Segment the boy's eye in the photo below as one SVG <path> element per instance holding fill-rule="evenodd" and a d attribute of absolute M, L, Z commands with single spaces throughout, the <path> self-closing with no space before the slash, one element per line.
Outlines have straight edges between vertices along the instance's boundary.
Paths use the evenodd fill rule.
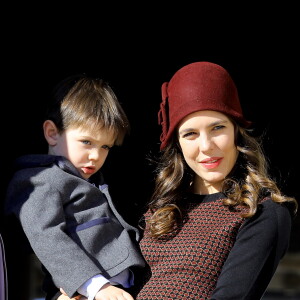
<path fill-rule="evenodd" d="M 80 142 L 84 143 L 83 144 L 87 145 L 91 145 L 91 142 L 87 140 L 84 140 Z"/>
<path fill-rule="evenodd" d="M 113 148 L 107 145 L 103 145 L 102 148 L 106 150 L 111 150 L 109 149 Z"/>

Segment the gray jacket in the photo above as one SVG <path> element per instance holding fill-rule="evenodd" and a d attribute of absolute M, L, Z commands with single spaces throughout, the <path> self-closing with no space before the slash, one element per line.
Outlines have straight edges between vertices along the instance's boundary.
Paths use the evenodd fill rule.
<path fill-rule="evenodd" d="M 92 176 L 94 183 L 85 180 L 71 163 L 64 157 L 49 155 L 28 155 L 17 159 L 17 169 L 8 187 L 6 203 L 8 212 L 14 213 L 19 219 L 33 250 L 43 265 L 51 275 L 56 286 L 64 289 L 68 295 L 73 295 L 79 287 L 88 279 L 99 273 L 109 279 L 124 270 L 131 267 L 145 267 L 145 262 L 137 245 L 140 238 L 139 231 L 125 221 L 117 211 L 109 194 L 108 187 L 104 182 L 100 171 Z"/>

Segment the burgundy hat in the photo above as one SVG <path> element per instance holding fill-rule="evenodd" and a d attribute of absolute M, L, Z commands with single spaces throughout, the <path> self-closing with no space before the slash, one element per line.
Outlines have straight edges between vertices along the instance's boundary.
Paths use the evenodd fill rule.
<path fill-rule="evenodd" d="M 173 76 L 169 82 L 162 83 L 162 100 L 158 116 L 159 123 L 162 127 L 162 133 L 160 137 L 161 144 L 160 149 L 164 149 L 169 142 L 175 128 L 184 117 L 194 112 L 204 110 L 212 110 L 224 113 L 232 118 L 244 127 L 248 127 L 252 124 L 244 118 L 238 95 L 237 89 L 234 82 L 228 72 L 222 67 L 216 64 L 208 62 L 196 62 L 187 65 L 178 70 Z"/>

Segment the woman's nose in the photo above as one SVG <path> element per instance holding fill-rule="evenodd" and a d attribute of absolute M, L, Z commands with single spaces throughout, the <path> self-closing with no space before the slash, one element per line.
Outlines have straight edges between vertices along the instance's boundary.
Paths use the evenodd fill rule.
<path fill-rule="evenodd" d="M 205 151 L 210 150 L 212 146 L 212 142 L 211 138 L 206 135 L 203 135 L 199 136 L 199 147 L 201 151 Z"/>

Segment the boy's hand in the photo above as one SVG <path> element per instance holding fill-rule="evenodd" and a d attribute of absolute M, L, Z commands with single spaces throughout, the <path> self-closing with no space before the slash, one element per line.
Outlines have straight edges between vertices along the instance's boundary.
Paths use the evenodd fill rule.
<path fill-rule="evenodd" d="M 63 293 L 56 299 L 59 300 L 87 300 L 87 298 L 81 295 L 78 295 L 72 298 L 69 298 L 65 292 L 62 288 L 60 288 L 60 292 Z"/>
<path fill-rule="evenodd" d="M 130 294 L 123 290 L 108 283 L 103 286 L 97 293 L 95 297 L 95 300 L 134 300 L 134 299 Z M 81 295 L 71 298 L 68 297 L 62 288 L 60 288 L 60 292 L 62 293 L 57 300 L 87 300 L 87 298 Z"/>
<path fill-rule="evenodd" d="M 105 284 L 97 293 L 95 297 L 95 300 L 134 300 L 134 299 L 130 294 L 123 290 L 108 283 L 109 284 Z"/>

